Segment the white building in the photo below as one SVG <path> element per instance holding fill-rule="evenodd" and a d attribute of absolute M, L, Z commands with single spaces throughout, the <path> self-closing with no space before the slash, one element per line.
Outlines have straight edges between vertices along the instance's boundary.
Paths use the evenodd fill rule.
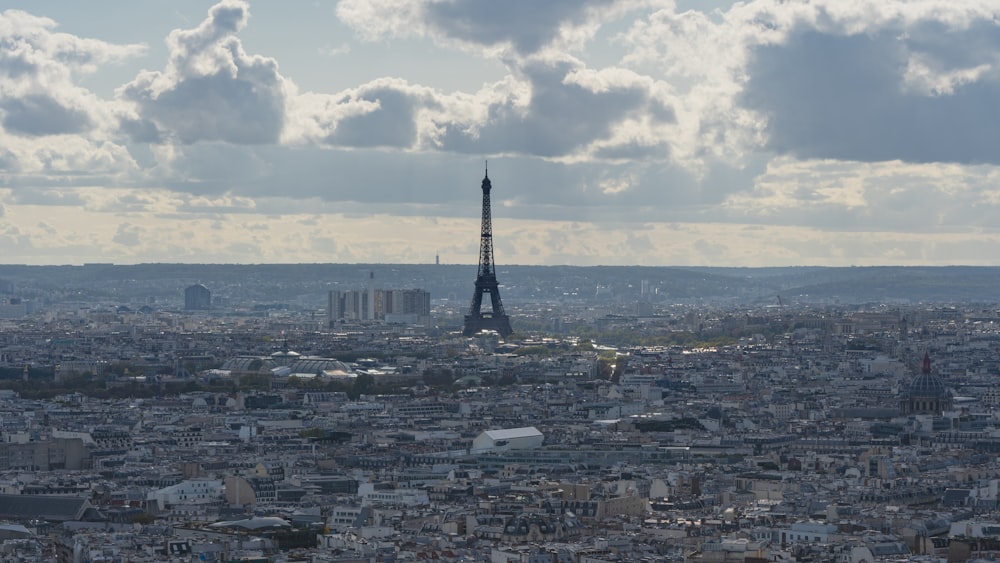
<path fill-rule="evenodd" d="M 223 489 L 221 480 L 205 479 L 192 479 L 170 486 L 149 492 L 147 496 L 147 501 L 155 501 L 160 509 L 179 504 L 193 504 L 214 503 L 222 499 Z"/>
<path fill-rule="evenodd" d="M 837 533 L 837 527 L 832 524 L 828 524 L 820 522 L 795 522 L 786 530 L 781 530 L 781 543 L 794 542 L 800 542 L 820 544 L 826 544 L 830 542 L 830 536 Z"/>
<path fill-rule="evenodd" d="M 419 489 L 401 488 L 383 488 L 379 487 L 374 483 L 360 483 L 358 489 L 358 496 L 361 498 L 363 506 L 374 504 L 414 506 L 425 505 L 429 504 L 429 500 L 427 492 Z"/>
<path fill-rule="evenodd" d="M 472 441 L 471 453 L 514 450 L 536 449 L 542 445 L 544 438 L 543 434 L 534 427 L 521 427 L 523 428 L 488 430 L 481 433 Z"/>

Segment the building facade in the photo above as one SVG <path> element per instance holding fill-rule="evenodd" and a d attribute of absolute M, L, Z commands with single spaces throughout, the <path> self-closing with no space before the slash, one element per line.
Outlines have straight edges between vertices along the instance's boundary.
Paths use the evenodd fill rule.
<path fill-rule="evenodd" d="M 201 284 L 196 284 L 186 288 L 184 293 L 185 299 L 185 310 L 207 310 L 211 308 L 211 291 L 205 286 Z"/>
<path fill-rule="evenodd" d="M 419 324 L 429 322 L 430 316 L 430 294 L 424 289 L 370 289 L 368 290 L 351 290 L 347 291 L 333 290 L 329 291 L 327 312 L 330 324 L 341 322 L 378 321 L 393 323 Z"/>

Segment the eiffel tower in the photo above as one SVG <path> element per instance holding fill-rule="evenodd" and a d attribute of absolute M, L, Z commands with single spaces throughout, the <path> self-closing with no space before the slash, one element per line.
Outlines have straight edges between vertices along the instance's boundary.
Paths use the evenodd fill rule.
<path fill-rule="evenodd" d="M 482 222 L 478 274 L 475 283 L 475 288 L 469 312 L 465 317 L 463 335 L 470 336 L 484 330 L 494 330 L 504 338 L 512 333 L 509 317 L 505 314 L 498 287 L 493 257 L 490 193 L 492 188 L 487 169 L 481 187 L 483 195 L 482 204 Z M 484 296 L 487 296 L 492 308 L 489 312 L 482 312 Z"/>

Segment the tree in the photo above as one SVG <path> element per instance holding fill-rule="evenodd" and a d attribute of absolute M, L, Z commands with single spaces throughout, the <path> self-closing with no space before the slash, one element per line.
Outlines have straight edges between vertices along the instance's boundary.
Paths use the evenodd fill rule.
<path fill-rule="evenodd" d="M 131 515 L 130 519 L 132 523 L 136 523 L 144 525 L 152 524 L 155 520 L 155 516 L 151 514 L 147 513 L 139 513 Z"/>
<path fill-rule="evenodd" d="M 370 394 L 376 389 L 375 378 L 370 374 L 362 373 L 357 376 L 351 389 L 348 393 L 349 397 L 353 400 L 355 400 L 362 395 Z"/>
<path fill-rule="evenodd" d="M 424 371 L 422 376 L 424 384 L 430 387 L 447 387 L 452 385 L 455 381 L 454 372 L 447 368 L 429 368 Z"/>
<path fill-rule="evenodd" d="M 261 391 L 265 391 L 270 390 L 271 385 L 270 376 L 269 374 L 251 373 L 240 377 L 239 387 L 242 389 L 249 389 Z"/>

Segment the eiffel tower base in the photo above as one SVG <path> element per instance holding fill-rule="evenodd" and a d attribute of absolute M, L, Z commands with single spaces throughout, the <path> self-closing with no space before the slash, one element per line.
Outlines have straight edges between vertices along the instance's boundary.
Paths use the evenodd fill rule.
<path fill-rule="evenodd" d="M 495 331 L 502 337 L 506 337 L 513 333 L 508 316 L 506 314 L 497 316 L 483 316 L 465 315 L 463 336 L 471 336 L 485 330 L 490 330 Z"/>

